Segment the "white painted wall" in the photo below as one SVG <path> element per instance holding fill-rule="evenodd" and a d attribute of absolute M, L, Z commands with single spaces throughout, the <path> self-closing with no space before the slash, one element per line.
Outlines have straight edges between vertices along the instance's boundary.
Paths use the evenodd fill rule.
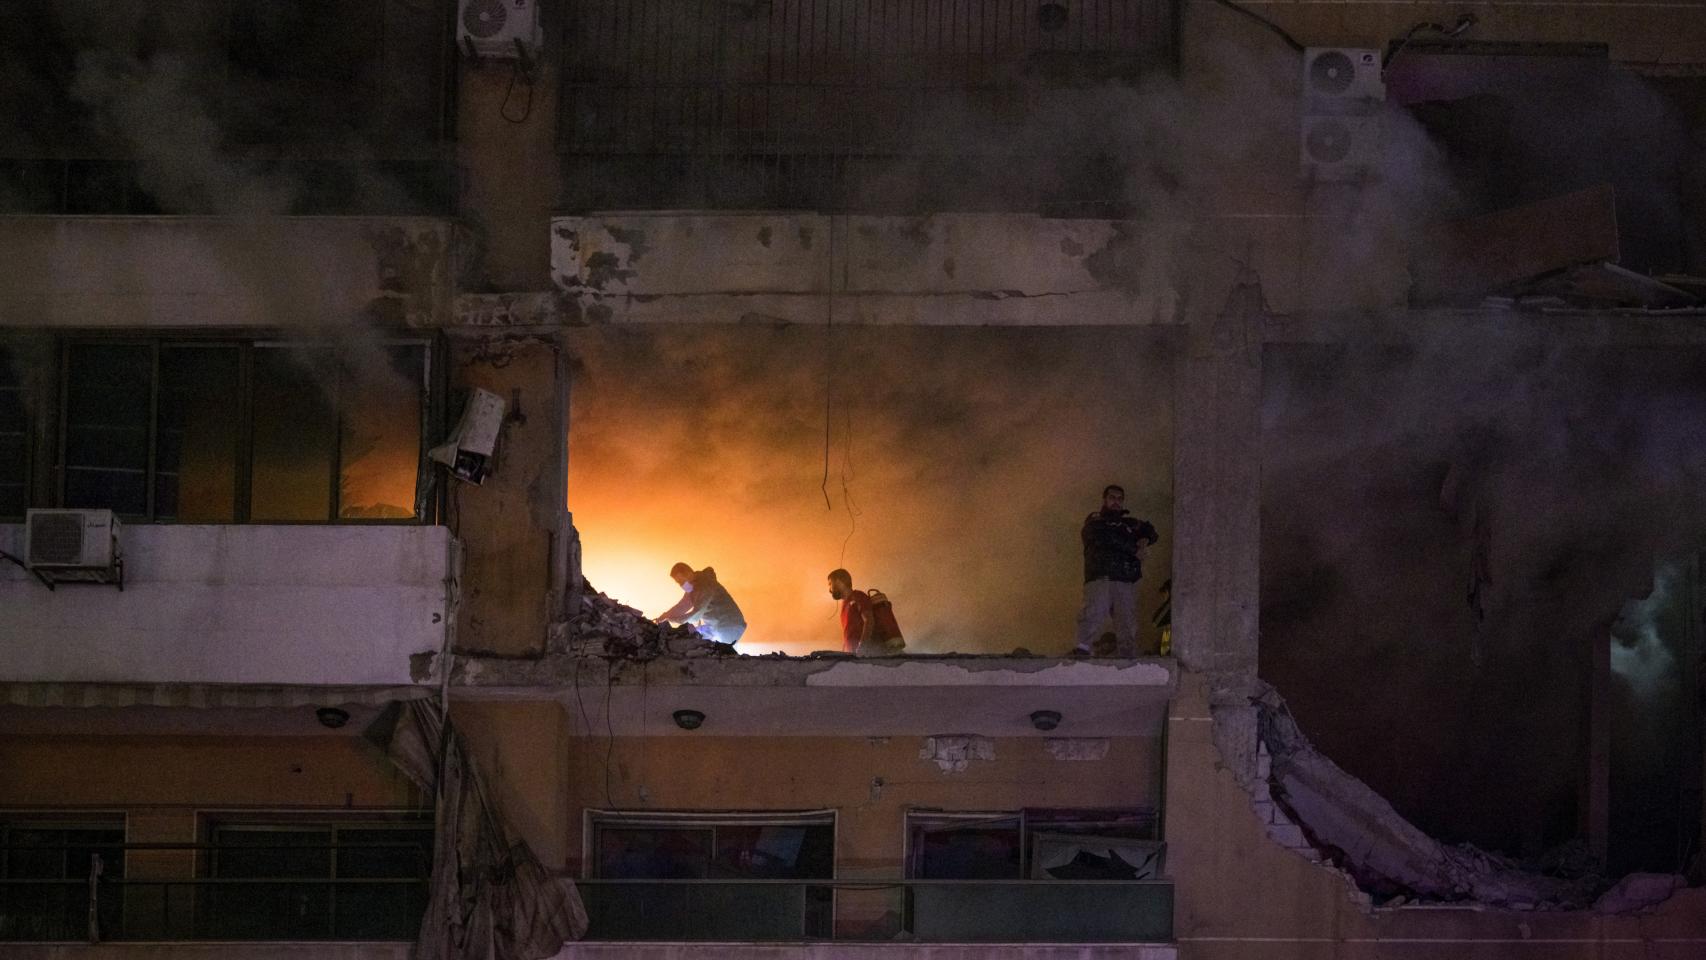
<path fill-rule="evenodd" d="M 14 564 L 0 564 L 0 681 L 358 685 L 410 683 L 410 655 L 441 650 L 446 628 L 445 578 L 450 567 L 450 535 L 444 527 L 389 525 L 138 525 L 125 526 L 120 534 L 126 572 L 126 587 L 62 585 L 52 592 Z M 22 556 L 23 525 L 0 523 L 0 550 Z"/>

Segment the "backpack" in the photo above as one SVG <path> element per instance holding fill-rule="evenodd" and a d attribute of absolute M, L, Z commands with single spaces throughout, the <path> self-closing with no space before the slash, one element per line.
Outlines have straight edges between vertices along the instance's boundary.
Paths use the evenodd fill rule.
<path fill-rule="evenodd" d="M 873 624 L 871 636 L 873 641 L 886 645 L 899 641 L 903 643 L 902 633 L 894 613 L 892 602 L 880 590 L 869 588 L 865 591 L 871 602 Z"/>

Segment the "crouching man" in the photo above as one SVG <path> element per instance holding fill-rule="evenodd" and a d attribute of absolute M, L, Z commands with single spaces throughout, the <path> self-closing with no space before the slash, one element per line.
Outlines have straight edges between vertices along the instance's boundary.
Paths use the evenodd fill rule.
<path fill-rule="evenodd" d="M 695 572 L 687 563 L 677 563 L 670 569 L 670 577 L 685 591 L 682 600 L 653 619 L 662 622 L 693 624 L 702 635 L 714 642 L 732 645 L 737 642 L 747 627 L 743 614 L 725 587 L 721 585 L 712 566 Z"/>

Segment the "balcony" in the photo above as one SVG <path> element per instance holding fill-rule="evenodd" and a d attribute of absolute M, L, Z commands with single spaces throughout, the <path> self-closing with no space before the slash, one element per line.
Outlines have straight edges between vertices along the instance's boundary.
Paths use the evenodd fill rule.
<path fill-rule="evenodd" d="M 565 946 L 558 958 L 671 958 L 679 956 L 767 956 L 775 959 L 958 956 L 965 945 L 978 944 L 980 957 L 1172 960 L 1173 886 L 1165 881 L 932 881 L 597 880 L 578 882 L 591 924 L 586 940 Z M 152 958 L 344 956 L 366 960 L 403 956 L 425 906 L 426 881 L 419 877 L 340 879 L 0 879 L 0 941 L 11 941 L 17 956 Z M 850 897 L 888 910 L 878 916 L 900 919 L 897 930 L 836 930 L 836 906 Z"/>
<path fill-rule="evenodd" d="M 1086 943 L 1166 943 L 1172 937 L 1173 885 L 1164 881 L 892 880 L 800 881 L 790 880 L 585 880 L 577 882 L 590 917 L 587 941 L 788 942 L 823 940 L 928 943 Z M 851 916 L 874 918 L 868 925 L 837 921 L 838 908 L 845 903 Z"/>
<path fill-rule="evenodd" d="M 236 684 L 361 686 L 410 684 L 428 679 L 410 660 L 442 649 L 448 617 L 445 582 L 452 569 L 452 539 L 445 528 L 419 525 L 126 525 L 119 538 L 126 564 L 124 586 L 62 585 L 52 591 L 15 566 L 0 563 L 0 684 Z M 0 524 L 0 551 L 22 556 L 22 525 Z"/>

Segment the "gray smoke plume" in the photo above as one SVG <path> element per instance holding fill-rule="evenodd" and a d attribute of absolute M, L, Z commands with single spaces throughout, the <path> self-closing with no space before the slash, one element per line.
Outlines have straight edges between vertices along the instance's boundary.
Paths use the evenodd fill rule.
<path fill-rule="evenodd" d="M 1280 688 L 1322 747 L 1439 837 L 1530 853 L 1574 834 L 1583 753 L 1590 645 L 1608 634 L 1625 602 L 1650 590 L 1655 561 L 1700 550 L 1706 539 L 1706 357 L 1698 349 L 1567 347 L 1536 320 L 1490 316 L 1467 328 L 1434 321 L 1404 344 L 1382 347 L 1273 347 L 1268 353 L 1264 437 L 1262 673 Z"/>

